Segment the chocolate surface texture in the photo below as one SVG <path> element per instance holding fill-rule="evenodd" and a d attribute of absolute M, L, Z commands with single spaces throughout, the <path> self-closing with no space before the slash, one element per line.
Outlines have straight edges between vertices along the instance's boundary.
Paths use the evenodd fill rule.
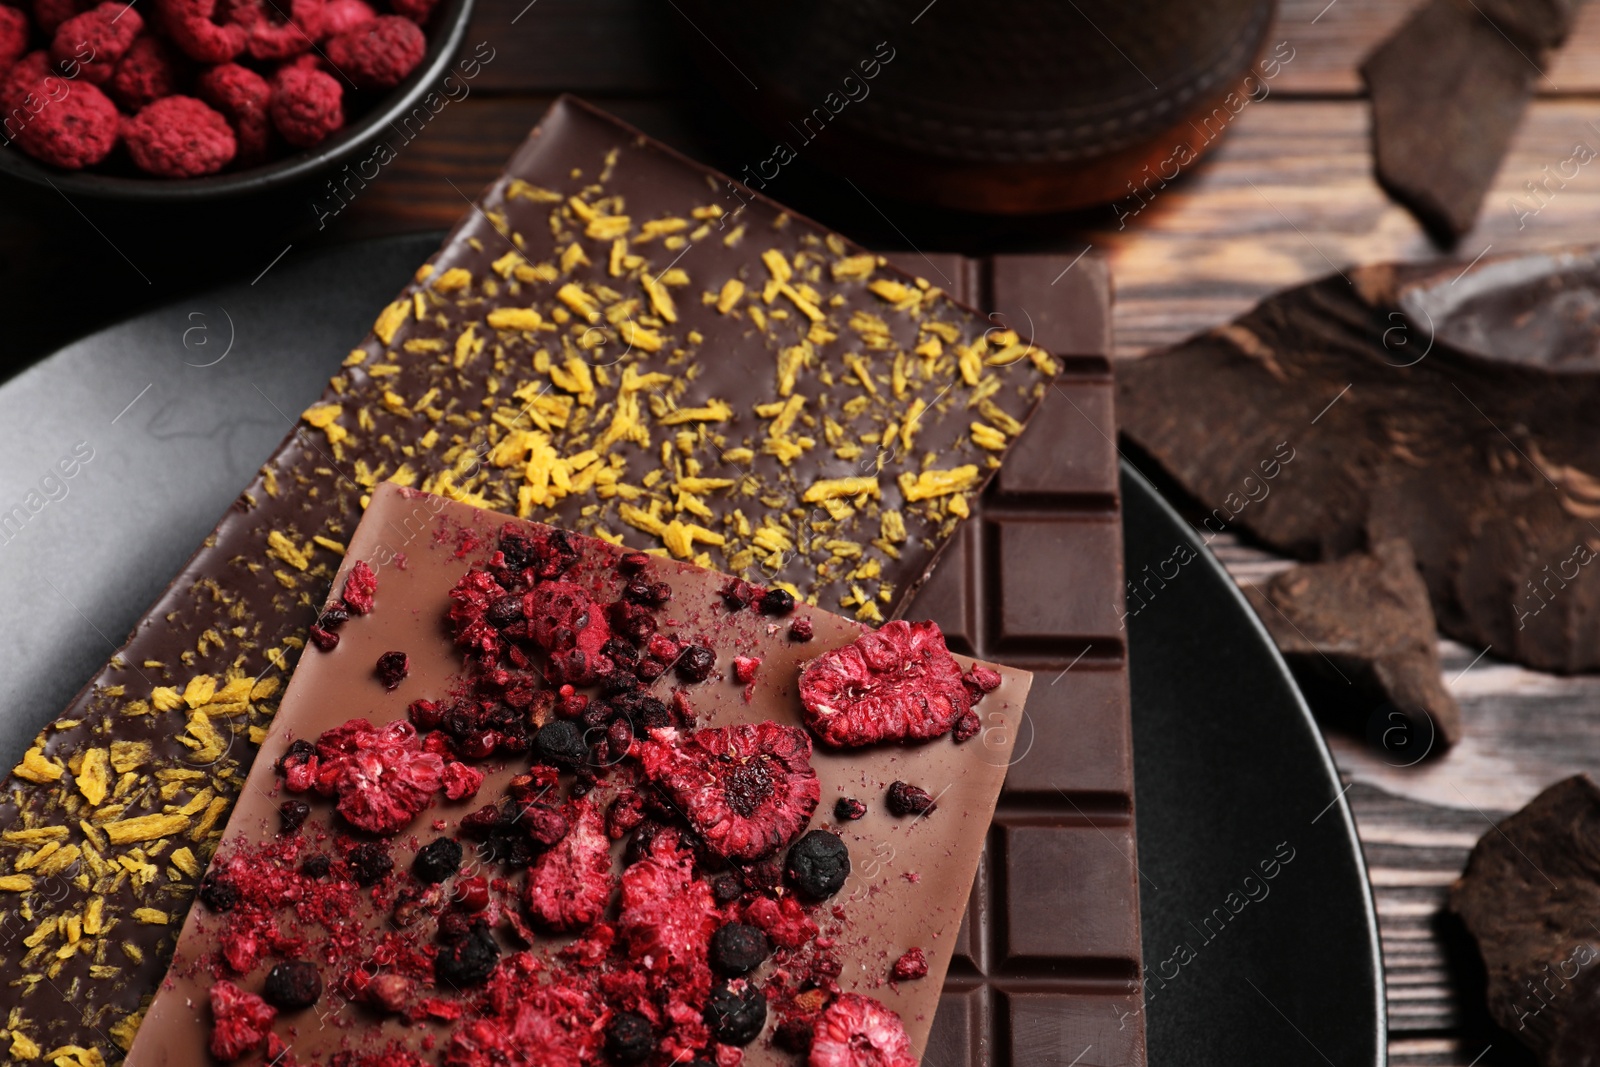
<path fill-rule="evenodd" d="M 735 219 L 695 218 L 694 207 L 725 202 L 722 181 L 589 108 L 563 99 L 414 287 L 380 316 L 378 326 L 113 660 L 39 739 L 9 780 L 0 822 L 0 889 L 8 920 L 0 970 L 14 997 L 0 1045 L 90 1067 L 129 1046 L 294 663 L 370 492 L 385 479 L 602 533 L 728 568 L 742 552 L 757 581 L 786 581 L 827 608 L 862 617 L 934 617 L 961 651 L 1046 672 L 1031 699 L 929 1040 L 928 1063 L 1045 1062 L 1092 1044 L 1106 1062 L 1142 1062 L 1143 1041 L 1119 523 L 1105 269 L 1092 258 L 1002 257 L 982 264 L 948 256 L 899 258 L 932 283 L 928 289 L 758 198 Z M 671 380 L 632 389 L 651 447 L 629 438 L 633 457 L 614 497 L 599 492 L 611 463 L 547 462 L 576 419 L 627 435 L 639 427 L 615 419 L 629 359 L 656 336 Z M 633 237 L 668 212 L 688 225 L 624 247 L 611 276 L 612 239 L 584 236 L 596 220 L 569 219 L 558 247 L 549 214 L 603 175 L 623 197 Z M 585 302 L 547 299 L 572 277 L 614 289 L 628 313 L 588 326 Z M 504 334 L 487 324 L 491 305 L 539 311 L 539 324 Z M 754 496 L 699 482 L 737 463 L 760 483 Z M 818 480 L 875 477 L 853 496 L 803 497 Z M 932 287 L 1006 314 L 985 320 L 931 294 Z M 564 336 L 590 371 L 595 403 L 583 401 Z M 1016 440 L 996 478 L 972 425 L 991 446 Z M 873 402 L 843 353 L 858 354 L 885 403 Z M 641 278 L 659 279 L 679 319 L 667 320 Z M 862 409 L 848 435 L 828 434 L 850 401 Z M 1039 426 L 1017 440 L 1018 421 L 1043 396 Z M 717 308 L 736 274 L 746 286 L 725 317 Z M 777 246 L 792 270 L 787 283 L 761 254 Z M 931 319 L 957 324 L 954 341 L 922 326 Z M 784 397 L 778 362 L 787 358 L 797 385 Z M 945 376 L 931 392 L 917 375 L 935 365 Z M 471 341 L 445 329 L 472 314 Z M 943 546 L 935 578 L 910 596 Z M 759 533 L 770 518 L 790 539 Z M 799 304 L 827 310 L 820 327 Z M 720 422 L 719 398 L 740 410 Z M 888 519 L 899 503 L 906 536 Z"/>

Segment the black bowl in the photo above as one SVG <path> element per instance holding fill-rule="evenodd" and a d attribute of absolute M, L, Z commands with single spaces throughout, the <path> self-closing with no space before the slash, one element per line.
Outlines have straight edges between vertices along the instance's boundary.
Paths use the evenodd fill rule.
<path fill-rule="evenodd" d="M 422 61 L 407 79 L 321 145 L 261 166 L 192 179 L 180 179 L 62 170 L 38 162 L 15 148 L 0 148 L 0 174 L 75 199 L 161 204 L 217 202 L 279 190 L 310 181 L 351 161 L 376 143 L 395 121 L 410 112 L 446 73 L 466 30 L 474 0 L 443 0 L 430 19 L 428 48 Z"/>

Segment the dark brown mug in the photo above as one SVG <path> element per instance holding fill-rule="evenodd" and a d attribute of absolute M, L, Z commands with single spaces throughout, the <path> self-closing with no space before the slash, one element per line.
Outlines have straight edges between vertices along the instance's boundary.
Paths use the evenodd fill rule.
<path fill-rule="evenodd" d="M 1162 170 L 1169 181 L 1221 135 L 1245 100 L 1271 92 L 1268 73 L 1253 72 L 1275 10 L 1274 0 L 832 0 L 756 8 L 732 0 L 680 0 L 703 50 L 703 68 L 725 94 L 776 139 L 773 154 L 736 176 L 759 188 L 801 152 L 877 190 L 956 208 L 1010 214 L 1066 210 L 1130 197 Z M 1279 66 L 1287 59 L 1268 55 L 1263 63 Z"/>

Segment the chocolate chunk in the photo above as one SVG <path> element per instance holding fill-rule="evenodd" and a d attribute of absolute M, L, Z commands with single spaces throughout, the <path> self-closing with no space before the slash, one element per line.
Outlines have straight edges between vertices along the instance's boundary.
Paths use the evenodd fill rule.
<path fill-rule="evenodd" d="M 1442 681 L 1434 617 L 1409 543 L 1396 539 L 1381 543 L 1369 553 L 1354 553 L 1334 562 L 1301 565 L 1275 576 L 1263 586 L 1245 589 L 1246 595 L 1316 708 L 1330 707 L 1342 715 L 1355 714 L 1391 762 L 1409 765 L 1460 740 L 1461 709 Z"/>
<path fill-rule="evenodd" d="M 1600 910 L 1600 788 L 1585 774 L 1551 785 L 1524 808 L 1485 833 L 1474 848 L 1462 877 L 1452 887 L 1449 904 L 1475 938 L 1486 968 L 1488 1010 L 1501 1027 L 1533 1050 L 1546 1067 L 1580 1067 L 1591 1063 L 1600 1035 L 1600 937 L 1594 918 Z"/>

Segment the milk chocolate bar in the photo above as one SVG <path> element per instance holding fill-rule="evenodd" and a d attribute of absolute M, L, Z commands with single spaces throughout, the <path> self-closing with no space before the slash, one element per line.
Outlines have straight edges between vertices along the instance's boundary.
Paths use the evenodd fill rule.
<path fill-rule="evenodd" d="M 675 835 L 700 826 L 695 797 L 676 796 L 683 812 L 661 812 L 666 790 L 651 765 L 666 750 L 699 761 L 698 739 L 740 724 L 782 725 L 784 739 L 805 738 L 799 679 L 809 663 L 862 637 L 864 625 L 781 597 L 777 606 L 720 573 L 619 548 L 390 485 L 379 487 L 352 541 L 331 602 L 355 567 L 370 566 L 377 586 L 370 612 L 339 623 L 337 644 L 303 656 L 228 824 L 200 900 L 184 924 L 173 964 L 129 1054 L 129 1064 L 202 1067 L 228 1019 L 213 990 L 220 980 L 279 1005 L 272 1031 L 298 1064 L 326 1063 L 334 1052 L 376 1057 L 395 1045 L 420 1053 L 436 1044 L 455 1063 L 485 1040 L 483 999 L 516 985 L 519 965 L 571 998 L 550 1015 L 548 1040 L 592 1052 L 607 1018 L 683 999 L 691 1018 L 653 1017 L 653 1054 L 718 1059 L 742 1045 L 745 1064 L 800 1062 L 772 1038 L 783 1019 L 802 1029 L 833 993 L 869 996 L 899 1016 L 920 1059 L 1027 696 L 1029 673 L 1000 667 L 973 694 L 983 725 L 919 743 L 833 748 L 822 740 L 791 765 L 735 750 L 724 783 L 731 804 L 698 840 L 693 876 L 671 894 L 672 932 L 689 929 L 702 910 L 705 926 L 680 944 L 670 988 L 639 997 L 634 980 L 651 981 L 652 956 L 629 951 L 631 883 L 688 861 L 688 854 L 654 845 L 669 817 Z M 421 722 L 429 751 L 445 754 L 445 775 L 487 773 L 471 794 L 374 824 L 369 802 L 340 786 L 335 804 L 284 775 L 306 742 L 317 740 L 357 716 L 379 729 L 423 719 L 414 701 L 452 707 Z M 506 659 L 477 660 L 477 626 L 492 626 L 511 656 L 553 640 L 539 628 L 574 596 L 580 650 L 597 628 L 614 641 L 602 691 L 591 683 L 558 692 L 560 652 L 505 680 Z M 741 976 L 765 991 L 749 1030 L 714 1026 L 710 1046 L 696 1016 L 729 962 L 707 944 L 711 929 L 771 922 L 769 956 Z M 795 860 L 808 826 L 847 847 L 849 876 L 818 900 L 804 880 L 763 884 L 765 873 L 737 859 Z M 565 557 L 535 556 L 545 577 L 508 605 L 498 583 L 484 623 L 460 624 L 464 590 L 487 574 L 517 573 L 516 564 L 483 565 L 554 535 Z M 513 796 L 530 811 L 569 822 L 565 841 L 519 858 L 481 835 L 482 812 Z M 602 896 L 581 920 L 559 922 L 533 895 L 570 890 L 564 848 L 602 821 L 615 840 L 594 832 Z M 492 977 L 448 970 L 450 922 L 485 915 L 501 954 Z M 476 760 L 467 709 L 514 708 L 511 726 L 540 725 L 532 738 Z M 323 989 L 312 1005 L 285 997 L 279 964 L 308 965 Z M 760 832 L 784 820 L 782 834 L 742 852 L 715 830 L 740 815 Z M 798 818 L 782 777 L 801 764 L 818 785 Z M 444 840 L 467 859 L 438 885 L 427 861 Z M 919 813 L 896 810 L 894 783 L 925 789 L 937 802 Z M 387 870 L 364 878 L 358 850 L 381 848 Z M 408 661 L 400 679 L 373 666 L 396 652 Z M 620 917 L 603 906 L 624 869 Z M 404 788 L 365 778 L 359 787 L 390 795 Z M 526 801 L 530 767 L 539 777 L 540 800 Z M 339 901 L 321 926 L 316 897 Z M 808 921 L 820 928 L 803 940 L 788 928 Z M 311 812 L 286 821 L 284 805 L 299 802 Z M 644 616 L 649 633 L 624 633 Z M 264 1041 L 247 1052 L 280 1055 Z M 511 830 L 531 850 L 531 830 Z M 268 946 L 267 928 L 289 941 Z M 659 654 L 665 673 L 644 669 Z M 960 711 L 972 699 L 957 683 Z M 562 746 L 578 738 L 572 763 Z M 407 773 L 398 758 L 384 772 Z"/>

